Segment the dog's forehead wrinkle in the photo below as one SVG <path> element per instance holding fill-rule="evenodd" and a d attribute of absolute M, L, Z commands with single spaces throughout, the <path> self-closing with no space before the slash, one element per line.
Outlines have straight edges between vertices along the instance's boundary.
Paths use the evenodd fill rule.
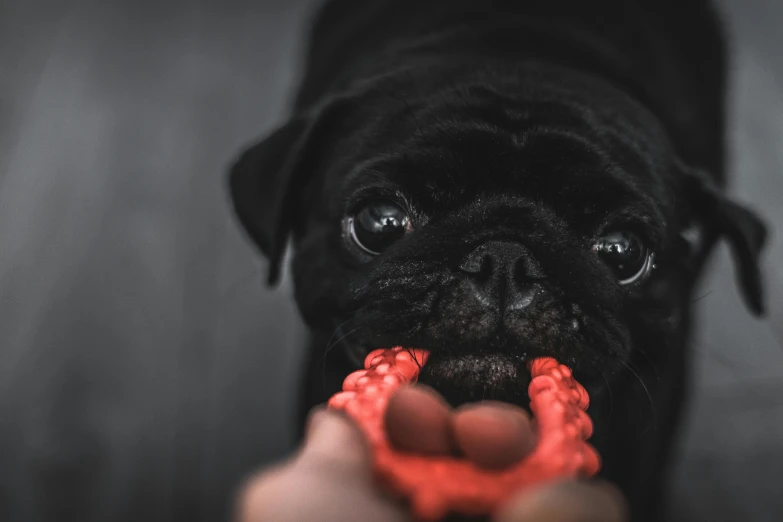
<path fill-rule="evenodd" d="M 588 137 L 604 144 L 609 137 L 614 143 L 623 143 L 631 152 L 651 148 L 656 141 L 652 139 L 638 139 L 638 129 L 624 121 L 621 114 L 616 114 L 609 120 L 596 120 L 594 108 L 563 100 L 545 102 L 541 101 L 517 101 L 505 98 L 494 101 L 490 104 L 474 102 L 468 105 L 453 106 L 448 96 L 444 95 L 430 103 L 422 104 L 415 116 L 416 127 L 406 132 L 389 130 L 388 120 L 375 122 L 379 129 L 387 129 L 386 142 L 391 137 L 395 143 L 397 150 L 415 150 L 420 152 L 420 161 L 430 158 L 441 159 L 445 156 L 451 156 L 461 151 L 450 145 L 457 143 L 464 146 L 471 143 L 466 137 L 476 137 L 472 129 L 478 129 L 490 133 L 484 138 L 497 144 L 508 143 L 505 139 L 513 135 L 518 138 L 536 128 L 543 132 L 556 129 L 571 130 L 575 136 Z M 510 113 L 525 117 L 508 119 Z M 409 110 L 408 117 L 414 116 Z M 379 155 L 373 150 L 373 156 Z"/>
<path fill-rule="evenodd" d="M 517 66 L 516 75 L 493 78 L 491 82 L 482 74 L 484 67 L 475 68 L 475 79 L 465 78 L 460 85 L 447 87 L 441 91 L 430 94 L 423 108 L 435 111 L 439 109 L 438 102 L 452 110 L 478 106 L 505 111 L 518 118 L 527 118 L 533 113 L 577 115 L 581 120 L 596 124 L 614 122 L 630 130 L 657 122 L 641 111 L 638 103 L 599 78 L 572 70 L 549 65 L 520 62 Z M 519 81 L 526 76 L 531 66 L 536 68 L 536 82 Z M 618 101 L 629 103 L 637 109 L 633 111 L 616 111 Z M 617 100 L 619 94 L 623 100 Z"/>
<path fill-rule="evenodd" d="M 566 124 L 568 128 L 582 128 L 585 134 L 602 139 L 609 136 L 638 150 L 651 147 L 665 136 L 656 126 L 657 122 L 652 117 L 637 122 L 628 116 L 639 111 L 622 111 L 601 109 L 600 103 L 589 103 L 579 99 L 580 89 L 567 89 L 572 96 L 564 96 L 562 81 L 557 81 L 535 93 L 529 92 L 520 92 L 518 85 L 509 85 L 505 90 L 493 89 L 484 83 L 448 88 L 441 92 L 434 92 L 424 98 L 425 103 L 418 104 L 414 107 L 409 105 L 403 114 L 415 128 L 416 132 L 405 132 L 406 143 L 426 144 L 432 142 L 431 138 L 426 139 L 422 132 L 428 124 L 444 122 L 444 115 L 490 120 L 513 135 L 525 126 Z M 609 105 L 616 105 L 617 99 L 613 96 Z M 639 138 L 641 129 L 647 132 L 641 133 L 646 139 Z"/>

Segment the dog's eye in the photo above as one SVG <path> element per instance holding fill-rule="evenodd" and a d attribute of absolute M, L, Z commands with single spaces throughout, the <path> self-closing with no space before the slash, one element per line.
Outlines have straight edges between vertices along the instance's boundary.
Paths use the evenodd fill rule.
<path fill-rule="evenodd" d="M 647 274 L 653 265 L 653 255 L 640 238 L 634 234 L 626 231 L 614 231 L 603 236 L 594 244 L 593 249 L 599 256 L 614 272 L 619 280 L 620 284 L 627 285 L 637 281 Z"/>
<path fill-rule="evenodd" d="M 380 201 L 368 204 L 361 208 L 350 221 L 350 234 L 355 243 L 366 252 L 373 255 L 378 255 L 404 236 L 411 228 L 411 223 L 409 217 L 403 209 L 391 202 Z"/>

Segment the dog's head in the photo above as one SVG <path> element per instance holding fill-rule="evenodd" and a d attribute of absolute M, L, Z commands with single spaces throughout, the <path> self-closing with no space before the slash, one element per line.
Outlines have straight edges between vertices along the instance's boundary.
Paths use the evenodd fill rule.
<path fill-rule="evenodd" d="M 429 85 L 423 88 L 381 79 L 329 97 L 321 105 L 301 111 L 264 141 L 246 151 L 231 170 L 230 182 L 235 208 L 246 230 L 270 259 L 270 281 L 275 281 L 289 238 L 293 237 L 295 298 L 312 328 L 329 333 L 358 360 L 371 348 L 401 345 L 429 349 L 433 354 L 423 377 L 455 402 L 491 398 L 522 402 L 526 395 L 524 363 L 532 357 L 550 354 L 573 367 L 587 382 L 602 382 L 637 360 L 664 365 L 671 351 L 682 349 L 694 280 L 713 242 L 723 236 L 733 248 L 744 295 L 753 312 L 762 313 L 758 257 L 766 233 L 754 214 L 724 197 L 706 174 L 682 162 L 658 120 L 642 105 L 615 88 L 589 76 L 553 68 L 520 66 L 517 79 L 497 79 L 480 72 L 456 87 Z"/>

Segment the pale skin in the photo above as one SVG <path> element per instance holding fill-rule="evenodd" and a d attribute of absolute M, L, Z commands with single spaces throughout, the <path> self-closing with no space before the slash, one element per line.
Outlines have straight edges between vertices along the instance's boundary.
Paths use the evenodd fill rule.
<path fill-rule="evenodd" d="M 276 467 L 261 471 L 248 482 L 239 496 L 236 522 L 299 522 L 316 520 L 324 522 L 413 522 L 403 505 L 377 487 L 372 478 L 370 454 L 362 434 L 349 417 L 318 407 L 310 416 L 305 442 L 293 457 Z M 423 386 L 414 386 L 400 391 L 392 397 L 387 411 L 386 424 L 391 442 L 401 450 L 433 455 L 453 454 L 456 450 L 480 466 L 497 469 L 512 465 L 527 455 L 535 445 L 534 429 L 529 416 L 523 409 L 501 403 L 485 402 L 451 409 L 435 391 Z M 497 511 L 492 522 L 625 522 L 627 518 L 626 505 L 614 486 L 602 482 L 573 480 L 550 484 L 522 492 Z"/>

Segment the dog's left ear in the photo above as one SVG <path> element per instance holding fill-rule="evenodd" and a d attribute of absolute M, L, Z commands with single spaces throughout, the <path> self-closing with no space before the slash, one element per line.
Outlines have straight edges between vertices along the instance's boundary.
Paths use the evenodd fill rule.
<path fill-rule="evenodd" d="M 767 229 L 764 223 L 755 213 L 725 196 L 715 184 L 709 175 L 701 170 L 682 167 L 685 175 L 686 189 L 692 208 L 698 217 L 719 236 L 727 240 L 737 265 L 737 277 L 741 292 L 748 306 L 755 315 L 760 316 L 764 314 L 764 299 L 760 261 L 760 257 L 767 238 Z"/>

